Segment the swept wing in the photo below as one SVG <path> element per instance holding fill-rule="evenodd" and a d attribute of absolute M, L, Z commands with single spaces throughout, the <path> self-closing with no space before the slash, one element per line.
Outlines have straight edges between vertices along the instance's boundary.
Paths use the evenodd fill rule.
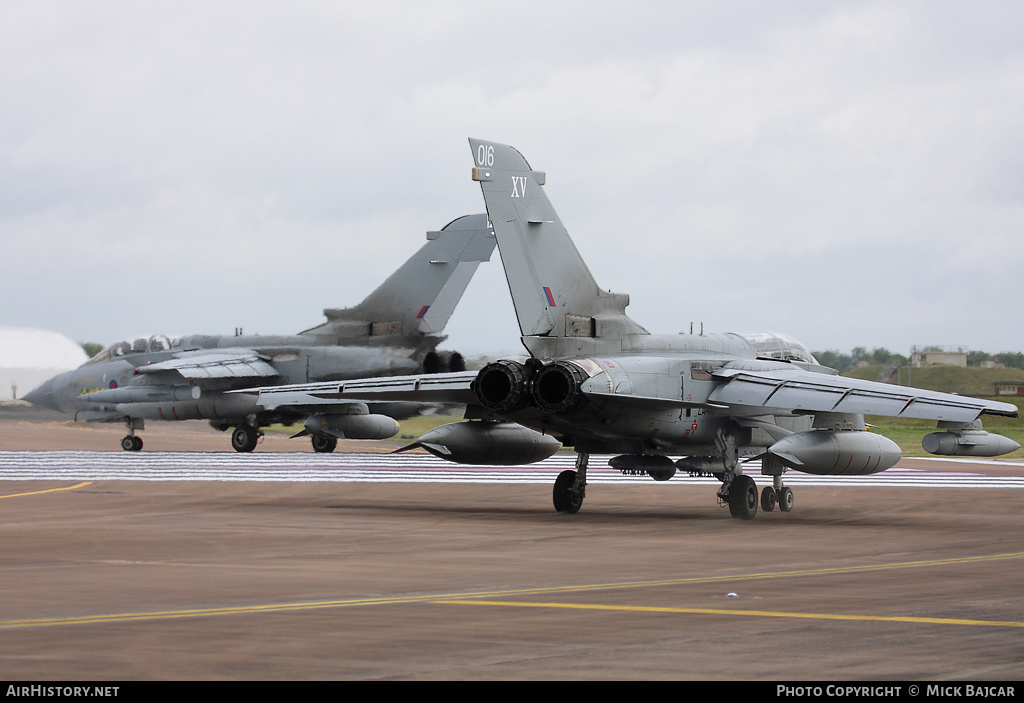
<path fill-rule="evenodd" d="M 476 377 L 477 371 L 460 372 L 361 379 L 339 382 L 301 384 L 242 390 L 234 392 L 257 394 L 257 404 L 268 409 L 297 406 L 315 408 L 324 408 L 341 405 L 357 400 L 376 402 L 402 401 L 409 402 L 470 404 L 477 401 L 471 387 L 472 382 Z"/>
<path fill-rule="evenodd" d="M 1017 417 L 1017 408 L 1010 404 L 921 389 L 893 385 L 810 372 L 778 363 L 776 368 L 757 370 L 724 367 L 711 375 L 720 383 L 707 399 L 717 405 L 763 408 L 801 413 L 822 412 L 876 415 L 969 423 L 984 414 Z"/>
<path fill-rule="evenodd" d="M 276 369 L 253 350 L 242 348 L 226 348 L 214 350 L 183 353 L 172 359 L 142 366 L 137 369 L 138 374 L 152 374 L 164 372 L 176 372 L 186 379 L 193 380 L 221 378 L 267 378 L 279 375 Z"/>

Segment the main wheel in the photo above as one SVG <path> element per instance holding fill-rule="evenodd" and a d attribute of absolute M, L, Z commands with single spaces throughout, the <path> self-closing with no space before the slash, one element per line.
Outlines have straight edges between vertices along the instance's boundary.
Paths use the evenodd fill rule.
<path fill-rule="evenodd" d="M 337 439 L 333 437 L 325 437 L 314 435 L 311 438 L 312 446 L 315 452 L 322 453 L 330 453 L 335 451 L 337 444 Z"/>
<path fill-rule="evenodd" d="M 554 484 L 553 493 L 553 501 L 556 511 L 562 513 L 577 513 L 582 505 L 584 497 L 582 491 L 573 491 L 572 486 L 577 476 L 577 472 L 573 470 L 565 470 L 558 475 Z"/>
<path fill-rule="evenodd" d="M 778 492 L 778 501 L 779 507 L 782 512 L 789 512 L 792 510 L 794 501 L 793 491 L 787 487 L 783 487 Z"/>
<path fill-rule="evenodd" d="M 249 425 L 240 425 L 235 428 L 231 438 L 232 448 L 237 452 L 247 453 L 253 451 L 258 441 L 259 436 L 259 432 L 256 428 Z"/>
<path fill-rule="evenodd" d="M 733 518 L 748 520 L 752 519 L 756 516 L 758 504 L 758 496 L 756 484 L 750 477 L 742 474 L 733 479 L 729 492 L 728 498 L 730 513 Z"/>
<path fill-rule="evenodd" d="M 142 447 L 142 442 L 141 438 L 128 435 L 121 440 L 121 446 L 124 451 L 139 451 Z"/>
<path fill-rule="evenodd" d="M 772 512 L 776 506 L 777 500 L 777 494 L 773 486 L 767 486 L 762 491 L 760 504 L 762 509 L 766 512 Z"/>

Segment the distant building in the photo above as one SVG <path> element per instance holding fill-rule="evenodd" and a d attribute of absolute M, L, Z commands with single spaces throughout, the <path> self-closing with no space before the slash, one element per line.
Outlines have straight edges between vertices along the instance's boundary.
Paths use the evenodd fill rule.
<path fill-rule="evenodd" d="M 965 367 L 967 366 L 967 351 L 956 350 L 958 351 L 912 351 L 910 364 L 913 368 L 917 368 L 925 366 L 942 364 L 947 365 Z"/>
<path fill-rule="evenodd" d="M 995 384 L 995 395 L 1000 396 L 1024 396 L 1024 381 L 997 381 Z"/>
<path fill-rule="evenodd" d="M 56 332 L 31 328 L 11 327 L 0 327 L 0 402 L 18 399 L 56 374 L 76 368 L 88 359 L 80 345 Z"/>

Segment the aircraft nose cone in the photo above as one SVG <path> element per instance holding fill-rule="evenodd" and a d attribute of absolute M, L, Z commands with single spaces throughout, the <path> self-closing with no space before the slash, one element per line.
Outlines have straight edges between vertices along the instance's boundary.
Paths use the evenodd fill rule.
<path fill-rule="evenodd" d="M 54 398 L 54 378 L 51 378 L 22 397 L 26 401 L 33 405 L 47 408 L 55 410 L 59 410 Z"/>

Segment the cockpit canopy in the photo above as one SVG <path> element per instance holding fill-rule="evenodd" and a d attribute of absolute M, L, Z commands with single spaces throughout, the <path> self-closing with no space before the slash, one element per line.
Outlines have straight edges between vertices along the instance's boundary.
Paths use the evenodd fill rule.
<path fill-rule="evenodd" d="M 755 351 L 758 358 L 772 359 L 782 361 L 800 361 L 814 364 L 818 363 L 804 345 L 789 335 L 775 332 L 745 332 L 737 334 L 748 342 Z"/>
<path fill-rule="evenodd" d="M 138 337 L 133 339 L 120 341 L 104 349 L 86 363 L 90 364 L 142 353 L 153 353 L 170 351 L 181 347 L 183 340 L 179 337 L 170 337 L 158 334 L 147 337 Z"/>

